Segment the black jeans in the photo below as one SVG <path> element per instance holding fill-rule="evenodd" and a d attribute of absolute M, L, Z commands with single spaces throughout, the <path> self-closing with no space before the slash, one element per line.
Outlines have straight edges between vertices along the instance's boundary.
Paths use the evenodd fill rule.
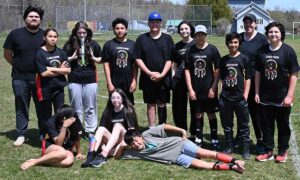
<path fill-rule="evenodd" d="M 47 131 L 46 127 L 47 125 L 47 121 L 52 115 L 52 104 L 54 108 L 54 112 L 57 113 L 58 108 L 62 106 L 64 103 L 64 91 L 63 89 L 61 90 L 56 92 L 51 99 L 44 100 L 40 102 L 40 112 L 43 116 L 42 117 L 38 122 L 39 129 L 40 131 L 40 135 L 45 135 Z"/>
<path fill-rule="evenodd" d="M 249 144 L 250 142 L 249 120 L 249 116 L 248 105 L 247 101 L 243 99 L 239 101 L 234 102 L 225 100 L 226 99 L 221 98 L 219 99 L 220 109 L 220 115 L 221 121 L 224 131 L 226 141 L 227 145 L 228 145 L 232 146 L 233 142 L 233 129 L 234 125 L 233 123 L 234 117 L 234 113 L 236 114 L 237 120 L 237 127 L 239 132 L 238 133 L 242 139 L 244 145 Z"/>
<path fill-rule="evenodd" d="M 36 110 L 38 120 L 41 119 L 41 115 L 39 112 L 40 104 L 37 99 L 35 81 L 17 80 L 12 80 L 12 84 L 13 90 L 15 97 L 15 102 L 16 122 L 16 126 L 17 134 L 18 136 L 22 135 L 26 136 L 29 120 L 29 109 L 30 105 L 31 97 L 33 98 Z"/>
<path fill-rule="evenodd" d="M 187 105 L 188 97 L 186 83 L 183 76 L 183 78 L 174 78 L 172 81 L 173 96 L 172 97 L 172 110 L 173 114 L 174 122 L 176 126 L 184 129 L 187 130 Z M 190 110 L 191 120 L 190 127 L 190 131 L 192 135 L 195 135 L 195 118 L 196 114 L 194 102 L 190 101 Z"/>
<path fill-rule="evenodd" d="M 255 134 L 257 140 L 261 140 L 262 138 L 262 131 L 260 119 L 261 119 L 259 111 L 259 107 L 257 103 L 256 103 L 254 99 L 255 95 L 255 83 L 254 78 L 251 78 L 251 84 L 249 93 L 248 97 L 248 101 L 249 111 L 251 118 L 253 127 Z"/>
<path fill-rule="evenodd" d="M 278 154 L 281 154 L 285 152 L 289 147 L 289 141 L 291 133 L 291 131 L 289 125 L 289 118 L 291 110 L 291 107 L 278 107 L 274 106 L 260 105 L 260 110 L 262 117 L 261 121 L 263 134 L 263 141 L 265 145 L 267 151 L 270 151 L 274 149 L 274 140 L 275 122 L 276 120 L 278 131 Z"/>

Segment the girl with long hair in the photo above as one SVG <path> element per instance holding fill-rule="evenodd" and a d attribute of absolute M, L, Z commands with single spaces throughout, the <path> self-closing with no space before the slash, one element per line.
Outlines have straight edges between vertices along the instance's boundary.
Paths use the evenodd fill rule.
<path fill-rule="evenodd" d="M 36 52 L 35 62 L 37 67 L 38 73 L 36 79 L 36 88 L 38 100 L 40 101 L 40 106 L 39 110 L 42 115 L 38 123 L 40 131 L 40 139 L 44 139 L 46 132 L 46 123 L 48 119 L 52 116 L 52 104 L 56 113 L 58 108 L 64 104 L 64 88 L 67 84 L 67 79 L 66 81 L 65 75 L 71 72 L 69 65 L 67 56 L 63 50 L 57 47 L 58 35 L 57 31 L 53 28 L 49 28 L 45 30 L 43 38 L 45 38 L 40 49 Z"/>
<path fill-rule="evenodd" d="M 99 167 L 106 162 L 109 155 L 113 155 L 115 151 L 114 147 L 117 145 L 123 144 L 124 135 L 128 129 L 138 129 L 137 116 L 134 108 L 130 101 L 126 95 L 122 90 L 117 88 L 112 92 L 109 101 L 108 99 L 107 105 L 102 115 L 100 126 L 97 131 L 94 138 L 94 144 L 90 143 L 89 151 L 88 156 L 86 162 L 82 164 L 82 167 Z M 102 152 L 99 154 L 95 153 L 98 151 Z M 99 147 L 102 147 L 102 149 L 98 150 Z"/>
<path fill-rule="evenodd" d="M 56 114 L 50 118 L 47 122 L 47 131 L 50 138 L 48 139 L 46 144 L 47 148 L 44 155 L 39 158 L 34 159 L 30 159 L 21 164 L 21 170 L 26 170 L 33 166 L 41 165 L 45 165 L 61 167 L 70 167 L 74 163 L 73 146 L 75 146 L 77 153 L 76 158 L 82 160 L 84 158 L 81 152 L 80 145 L 80 135 L 82 132 L 82 126 L 77 114 L 74 111 L 69 105 L 62 105 L 58 110 Z"/>
<path fill-rule="evenodd" d="M 71 72 L 68 77 L 69 85 L 68 84 L 69 96 L 70 102 L 72 107 L 78 115 L 81 121 L 86 120 L 84 125 L 86 134 L 92 133 L 96 130 L 97 126 L 97 95 L 98 87 L 97 83 L 98 79 L 97 74 L 96 63 L 100 63 L 101 59 L 100 55 L 101 53 L 101 49 L 98 43 L 92 39 L 93 34 L 91 29 L 88 26 L 86 22 L 80 21 L 74 27 L 68 41 L 65 44 L 63 49 L 67 53 L 71 68 Z"/>

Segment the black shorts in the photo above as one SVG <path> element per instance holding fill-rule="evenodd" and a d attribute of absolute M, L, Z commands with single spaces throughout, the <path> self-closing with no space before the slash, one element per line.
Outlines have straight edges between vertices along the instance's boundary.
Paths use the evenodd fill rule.
<path fill-rule="evenodd" d="M 149 89 L 143 90 L 143 97 L 144 103 L 151 104 L 163 103 L 163 104 L 171 102 L 170 101 L 170 91 L 169 89 L 155 88 L 151 88 L 153 89 Z"/>
<path fill-rule="evenodd" d="M 219 111 L 219 103 L 217 98 L 212 98 L 214 99 L 205 98 L 207 99 L 199 99 L 195 101 L 196 114 L 197 113 L 205 113 L 203 112 L 210 113 L 214 113 Z"/>

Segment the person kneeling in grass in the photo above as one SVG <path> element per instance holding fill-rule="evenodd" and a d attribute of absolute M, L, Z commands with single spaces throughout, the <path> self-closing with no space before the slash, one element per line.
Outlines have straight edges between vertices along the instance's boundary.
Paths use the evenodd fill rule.
<path fill-rule="evenodd" d="M 81 160 L 85 159 L 81 152 L 80 147 L 80 133 L 82 133 L 82 126 L 77 114 L 74 111 L 69 105 L 62 105 L 58 110 L 57 114 L 51 117 L 47 122 L 47 132 L 50 137 L 46 143 L 47 148 L 41 157 L 36 159 L 30 159 L 21 164 L 21 170 L 26 170 L 32 166 L 43 165 L 47 165 L 61 167 L 69 167 L 73 165 L 75 159 L 72 150 L 74 145 L 77 152 L 76 158 Z"/>
<path fill-rule="evenodd" d="M 148 160 L 168 164 L 177 164 L 186 168 L 192 167 L 192 168 L 212 170 L 232 170 L 243 174 L 245 168 L 244 167 L 245 162 L 234 158 L 228 155 L 209 150 L 204 149 L 197 146 L 192 142 L 187 139 L 186 131 L 184 129 L 178 128 L 174 126 L 166 124 L 162 124 L 146 131 L 141 134 L 136 130 L 130 130 L 125 133 L 124 140 L 127 145 L 120 148 L 117 153 L 116 157 L 121 157 L 121 154 L 123 159 L 137 159 Z M 181 133 L 183 137 L 173 136 L 167 136 L 166 132 L 170 132 Z M 200 159 L 204 158 L 217 160 L 217 162 L 207 162 Z"/>

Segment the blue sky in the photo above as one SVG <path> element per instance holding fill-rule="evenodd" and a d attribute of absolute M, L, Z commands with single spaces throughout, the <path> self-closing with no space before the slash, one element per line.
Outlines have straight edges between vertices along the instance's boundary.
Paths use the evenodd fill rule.
<path fill-rule="evenodd" d="M 266 0 L 265 8 L 267 9 L 274 10 L 276 8 L 282 10 L 289 10 L 293 8 L 300 12 L 300 4 L 299 0 Z M 182 4 L 186 2 L 186 0 L 169 0 L 175 3 L 178 3 Z"/>

